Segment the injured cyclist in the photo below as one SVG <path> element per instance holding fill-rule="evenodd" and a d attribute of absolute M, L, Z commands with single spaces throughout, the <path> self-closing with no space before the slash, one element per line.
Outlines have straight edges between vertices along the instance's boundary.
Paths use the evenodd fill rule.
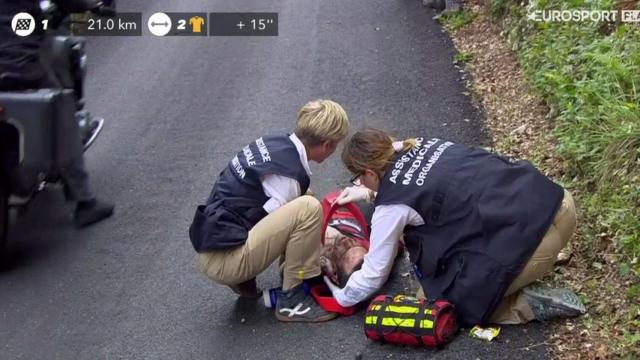
<path fill-rule="evenodd" d="M 325 235 L 325 239 L 320 259 L 320 262 L 323 274 L 327 276 L 333 282 L 341 287 L 344 287 L 351 274 L 361 268 L 367 249 L 362 242 L 352 237 L 346 235 L 334 228 L 328 225 Z"/>

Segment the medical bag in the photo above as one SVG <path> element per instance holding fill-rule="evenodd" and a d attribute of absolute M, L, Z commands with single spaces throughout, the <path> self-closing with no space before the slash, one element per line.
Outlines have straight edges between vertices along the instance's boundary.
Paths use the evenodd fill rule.
<path fill-rule="evenodd" d="M 457 329 L 455 310 L 454 306 L 445 300 L 431 301 L 403 295 L 392 296 L 388 295 L 379 295 L 372 300 L 365 313 L 364 329 L 367 337 L 372 340 L 388 343 L 407 345 L 433 347 L 440 347 L 448 343 L 453 337 Z"/>

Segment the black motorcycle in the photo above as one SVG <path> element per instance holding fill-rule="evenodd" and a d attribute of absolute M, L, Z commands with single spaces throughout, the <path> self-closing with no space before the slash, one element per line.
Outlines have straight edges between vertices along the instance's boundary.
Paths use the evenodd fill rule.
<path fill-rule="evenodd" d="M 5 92 L 0 92 L 0 253 L 7 239 L 10 207 L 25 207 L 49 183 L 56 183 L 60 181 L 58 170 L 56 147 L 57 132 L 76 131 L 76 134 L 67 134 L 68 139 L 79 138 L 78 126 L 69 126 L 69 121 L 77 121 L 81 127 L 87 125 L 82 123 L 88 120 L 86 111 L 81 110 L 84 78 L 86 73 L 86 59 L 84 38 L 67 35 L 46 36 L 45 53 L 49 58 L 52 68 L 64 88 Z M 46 15 L 54 19 L 52 31 L 58 31 L 64 24 L 69 25 L 69 18 L 58 13 L 54 5 L 43 10 Z M 87 138 L 83 139 L 85 151 L 91 146 L 102 129 L 103 121 L 99 119 Z M 113 13 L 113 2 L 108 5 L 98 9 L 101 15 Z"/>

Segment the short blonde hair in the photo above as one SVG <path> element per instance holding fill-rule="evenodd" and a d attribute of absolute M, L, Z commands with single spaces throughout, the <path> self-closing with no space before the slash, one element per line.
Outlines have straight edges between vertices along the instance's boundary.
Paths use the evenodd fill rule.
<path fill-rule="evenodd" d="M 330 100 L 318 99 L 309 102 L 302 107 L 298 113 L 297 124 L 295 134 L 307 145 L 318 145 L 325 141 L 330 141 L 337 143 L 345 139 L 349 131 L 349 123 L 347 115 L 342 106 L 335 102 Z"/>

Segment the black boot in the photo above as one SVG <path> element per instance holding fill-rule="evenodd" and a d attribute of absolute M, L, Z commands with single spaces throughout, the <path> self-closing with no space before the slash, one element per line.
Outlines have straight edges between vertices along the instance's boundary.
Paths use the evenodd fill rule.
<path fill-rule="evenodd" d="M 96 199 L 86 201 L 80 201 L 77 205 L 74 214 L 74 222 L 77 228 L 85 227 L 109 217 L 113 214 L 114 208 L 114 204 Z"/>
<path fill-rule="evenodd" d="M 262 293 L 258 291 L 255 277 L 244 282 L 238 284 L 232 285 L 228 285 L 230 289 L 241 297 L 248 298 L 255 298 L 259 297 Z"/>

